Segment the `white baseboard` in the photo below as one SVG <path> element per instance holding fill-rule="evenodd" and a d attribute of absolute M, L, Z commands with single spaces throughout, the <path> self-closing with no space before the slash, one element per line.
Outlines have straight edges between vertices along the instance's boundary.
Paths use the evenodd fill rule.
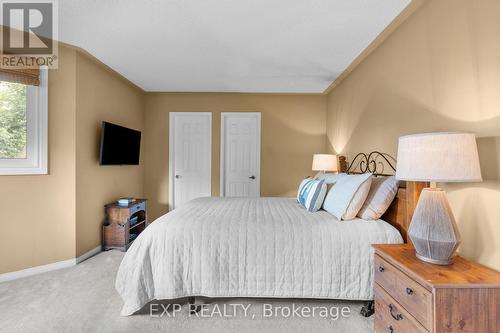
<path fill-rule="evenodd" d="M 76 264 L 78 264 L 94 256 L 102 251 L 102 246 L 97 246 L 99 247 L 94 248 L 80 256 L 76 258 Z"/>
<path fill-rule="evenodd" d="M 17 271 L 1 274 L 0 275 L 0 283 L 17 279 L 34 275 L 51 271 L 69 267 L 76 265 L 76 259 L 74 258 L 49 264 L 45 265 L 38 266 Z"/>
<path fill-rule="evenodd" d="M 47 272 L 69 267 L 73 266 L 82 262 L 94 256 L 102 251 L 100 246 L 99 246 L 91 250 L 76 258 L 74 258 L 45 265 L 37 266 L 17 271 L 1 274 L 0 275 L 0 283 L 34 275 Z"/>

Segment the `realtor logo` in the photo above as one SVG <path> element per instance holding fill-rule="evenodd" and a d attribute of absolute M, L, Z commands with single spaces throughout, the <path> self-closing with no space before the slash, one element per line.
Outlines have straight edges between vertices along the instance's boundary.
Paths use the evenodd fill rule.
<path fill-rule="evenodd" d="M 2 55 L 0 67 L 11 67 L 23 68 L 41 66 L 48 66 L 54 69 L 54 63 L 57 58 L 57 5 L 56 0 L 33 0 L 29 1 L 13 0 L 0 0 L 2 33 L 1 45 Z"/>

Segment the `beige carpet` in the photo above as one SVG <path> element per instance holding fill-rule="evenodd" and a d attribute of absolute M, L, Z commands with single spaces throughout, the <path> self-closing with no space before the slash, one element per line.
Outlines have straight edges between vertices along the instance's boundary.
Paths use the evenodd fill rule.
<path fill-rule="evenodd" d="M 108 251 L 100 254 L 74 267 L 51 272 L 0 284 L 0 332 L 93 332 L 264 332 L 353 332 L 358 333 L 373 332 L 373 316 L 367 319 L 360 315 L 361 302 L 301 300 L 270 300 L 228 299 L 212 301 L 204 307 L 204 318 L 190 315 L 186 303 L 178 312 L 171 309 L 160 317 L 169 302 L 156 302 L 147 306 L 138 314 L 128 317 L 119 317 L 122 301 L 114 288 L 114 278 L 123 254 L 116 251 Z M 292 303 L 299 307 L 306 307 L 315 312 L 314 318 L 307 318 L 307 310 L 302 317 L 293 316 L 288 312 L 293 312 Z M 349 307 L 350 315 L 334 320 L 336 309 L 340 310 L 345 307 Z M 275 317 L 268 316 L 271 312 L 280 314 Z M 328 308 L 328 315 L 320 311 Z M 243 307 L 248 308 L 246 317 Z M 150 315 L 151 305 L 155 311 Z M 232 315 L 235 308 L 237 316 Z"/>

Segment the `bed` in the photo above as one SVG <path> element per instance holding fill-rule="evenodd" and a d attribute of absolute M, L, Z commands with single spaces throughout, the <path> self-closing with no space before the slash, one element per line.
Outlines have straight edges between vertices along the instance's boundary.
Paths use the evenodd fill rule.
<path fill-rule="evenodd" d="M 418 195 L 419 187 L 403 183 L 393 203 L 381 220 L 373 221 L 356 220 L 341 222 L 325 211 L 310 213 L 300 207 L 295 198 L 201 198 L 193 200 L 156 220 L 132 244 L 121 263 L 116 280 L 116 288 L 124 302 L 121 315 L 131 315 L 152 300 L 197 296 L 215 297 L 304 298 L 361 300 L 373 300 L 372 244 L 404 243 L 409 219 Z"/>

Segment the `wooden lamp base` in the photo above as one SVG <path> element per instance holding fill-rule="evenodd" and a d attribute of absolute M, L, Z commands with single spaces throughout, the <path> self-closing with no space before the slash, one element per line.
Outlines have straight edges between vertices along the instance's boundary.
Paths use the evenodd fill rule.
<path fill-rule="evenodd" d="M 408 233 L 416 251 L 416 256 L 421 260 L 429 263 L 441 265 L 448 265 L 452 263 L 452 259 L 461 241 L 460 233 L 446 195 L 445 191 L 439 188 L 424 188 L 421 194 L 410 225 Z"/>

